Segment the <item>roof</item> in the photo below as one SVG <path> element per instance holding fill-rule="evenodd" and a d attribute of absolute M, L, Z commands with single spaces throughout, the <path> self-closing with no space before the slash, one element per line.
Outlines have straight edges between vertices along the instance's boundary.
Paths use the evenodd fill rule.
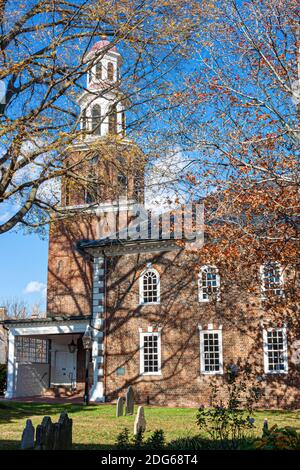
<path fill-rule="evenodd" d="M 110 51 L 118 52 L 116 46 L 106 39 L 102 38 L 104 39 L 102 39 L 94 44 L 91 49 L 92 52 L 95 52 L 100 50 L 104 48 L 106 48 Z M 112 47 L 109 47 L 110 46 Z"/>
<path fill-rule="evenodd" d="M 64 315 L 60 316 L 54 316 L 41 318 L 37 318 L 15 319 L 7 319 L 1 322 L 0 323 L 7 324 L 7 325 L 22 324 L 40 324 L 38 323 L 46 324 L 44 323 L 49 324 L 70 321 L 74 322 L 75 321 L 86 321 L 90 320 L 91 316 L 89 315 L 83 315 L 69 316 Z"/>

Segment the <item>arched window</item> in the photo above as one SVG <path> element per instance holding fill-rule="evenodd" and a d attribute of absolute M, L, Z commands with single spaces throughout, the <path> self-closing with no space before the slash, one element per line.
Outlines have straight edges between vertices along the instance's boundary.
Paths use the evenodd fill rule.
<path fill-rule="evenodd" d="M 67 172 L 65 176 L 65 206 L 69 206 L 70 204 L 70 182 L 71 184 L 70 178 L 68 174 L 69 164 L 69 162 L 67 162 L 66 165 Z"/>
<path fill-rule="evenodd" d="M 114 79 L 114 66 L 112 62 L 109 62 L 107 65 L 107 78 L 109 81 L 113 81 Z"/>
<path fill-rule="evenodd" d="M 96 66 L 96 78 L 97 80 L 101 80 L 102 78 L 102 66 L 101 62 L 98 62 Z"/>
<path fill-rule="evenodd" d="M 88 176 L 88 180 L 85 186 L 84 191 L 84 202 L 87 204 L 91 204 L 96 202 L 97 200 L 98 194 L 97 179 L 95 175 L 95 172 L 91 172 L 86 176 Z"/>
<path fill-rule="evenodd" d="M 127 177 L 124 173 L 120 171 L 118 174 L 117 178 L 118 182 L 118 194 L 123 196 L 127 194 L 128 181 Z"/>
<path fill-rule="evenodd" d="M 140 283 L 139 287 L 140 293 L 140 304 L 156 304 L 160 302 L 160 277 L 158 272 L 155 269 L 151 268 L 146 270 L 141 274 L 140 279 Z"/>
<path fill-rule="evenodd" d="M 283 271 L 282 266 L 277 262 L 267 262 L 260 266 L 261 286 L 262 298 L 265 299 L 269 297 L 276 296 L 282 296 L 284 293 Z"/>
<path fill-rule="evenodd" d="M 101 135 L 101 110 L 100 106 L 96 104 L 92 108 L 92 131 L 94 135 Z"/>
<path fill-rule="evenodd" d="M 87 121 L 86 110 L 85 108 L 82 112 L 81 125 L 82 130 L 85 131 L 86 131 L 87 127 Z"/>
<path fill-rule="evenodd" d="M 117 113 L 116 106 L 114 105 L 112 105 L 109 110 L 108 123 L 108 130 L 109 134 L 116 134 L 117 132 Z"/>
<path fill-rule="evenodd" d="M 122 115 L 122 134 L 124 138 L 126 131 L 126 122 L 125 113 L 123 110 Z"/>
<path fill-rule="evenodd" d="M 220 301 L 220 278 L 218 270 L 215 266 L 204 266 L 200 269 L 198 282 L 199 292 L 199 302 L 208 302 L 212 300 Z"/>

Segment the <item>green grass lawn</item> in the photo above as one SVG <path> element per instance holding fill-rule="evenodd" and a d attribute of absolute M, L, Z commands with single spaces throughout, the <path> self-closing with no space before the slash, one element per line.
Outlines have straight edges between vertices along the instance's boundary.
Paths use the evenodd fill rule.
<path fill-rule="evenodd" d="M 132 432 L 133 430 L 134 416 L 115 417 L 115 405 L 91 405 L 87 407 L 71 404 L 40 404 L 9 402 L 0 402 L 0 449 L 19 449 L 21 436 L 27 418 L 31 418 L 34 426 L 41 422 L 43 415 L 51 416 L 52 421 L 57 421 L 61 412 L 66 411 L 73 420 L 73 449 L 109 449 L 113 448 L 118 434 L 126 427 Z M 197 409 L 193 408 L 179 408 L 145 407 L 145 413 L 147 425 L 146 437 L 156 429 L 163 429 L 167 441 L 180 437 L 185 437 L 200 433 L 195 422 Z M 300 431 L 300 411 L 257 411 L 255 415 L 255 433 L 260 436 L 264 418 L 268 419 L 270 426 L 274 424 L 281 426 L 291 426 Z"/>

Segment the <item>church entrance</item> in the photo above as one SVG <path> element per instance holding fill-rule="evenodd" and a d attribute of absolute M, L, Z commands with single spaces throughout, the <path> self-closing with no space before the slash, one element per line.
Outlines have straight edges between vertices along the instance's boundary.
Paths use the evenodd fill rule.
<path fill-rule="evenodd" d="M 76 354 L 65 351 L 55 351 L 55 356 L 53 368 L 52 379 L 51 381 L 52 385 L 62 385 L 67 386 L 73 389 L 76 387 L 76 366 L 77 358 Z"/>

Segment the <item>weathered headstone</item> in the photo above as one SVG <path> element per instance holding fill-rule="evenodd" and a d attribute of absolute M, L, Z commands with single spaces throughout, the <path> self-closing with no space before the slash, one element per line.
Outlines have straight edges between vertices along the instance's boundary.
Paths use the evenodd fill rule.
<path fill-rule="evenodd" d="M 49 439 L 51 442 L 51 437 L 53 434 L 53 424 L 50 417 L 46 416 L 43 419 L 41 424 L 37 426 L 36 431 L 36 449 L 39 450 L 50 450 L 52 449 L 48 447 L 49 445 Z"/>
<path fill-rule="evenodd" d="M 61 448 L 65 450 L 67 450 L 71 449 L 72 445 L 72 421 L 73 420 L 68 417 L 67 413 L 63 412 L 65 413 L 61 413 L 58 423 L 61 425 Z"/>
<path fill-rule="evenodd" d="M 29 419 L 27 419 L 25 428 L 24 429 L 22 434 L 21 447 L 22 450 L 31 449 L 35 448 L 34 447 L 34 437 L 35 429 L 32 424 L 32 421 Z"/>
<path fill-rule="evenodd" d="M 133 388 L 130 386 L 129 386 L 126 393 L 125 398 L 125 414 L 128 415 L 132 415 L 134 412 L 134 397 Z"/>
<path fill-rule="evenodd" d="M 61 413 L 58 423 L 52 423 L 51 418 L 46 416 L 42 420 L 41 424 L 36 427 L 36 443 L 35 448 L 38 450 L 68 450 L 72 448 L 72 419 L 70 419 L 66 413 Z M 32 425 L 31 420 L 27 420 L 25 428 L 23 432 L 21 445 L 21 449 L 34 449 L 34 428 Z"/>
<path fill-rule="evenodd" d="M 66 413 L 61 413 L 58 423 L 54 423 L 54 433 L 53 446 L 53 450 L 68 450 L 72 448 L 72 419 L 70 419 Z"/>
<path fill-rule="evenodd" d="M 146 430 L 146 422 L 144 412 L 144 408 L 143 406 L 139 406 L 137 412 L 137 413 L 134 424 L 134 435 L 137 435 L 145 432 Z"/>
<path fill-rule="evenodd" d="M 54 441 L 54 423 L 52 423 L 50 418 L 46 420 L 45 426 L 45 430 L 44 449 L 47 450 L 51 450 L 53 449 Z"/>
<path fill-rule="evenodd" d="M 124 399 L 123 397 L 119 397 L 117 401 L 116 408 L 116 417 L 118 417 L 123 416 L 124 410 Z"/>

